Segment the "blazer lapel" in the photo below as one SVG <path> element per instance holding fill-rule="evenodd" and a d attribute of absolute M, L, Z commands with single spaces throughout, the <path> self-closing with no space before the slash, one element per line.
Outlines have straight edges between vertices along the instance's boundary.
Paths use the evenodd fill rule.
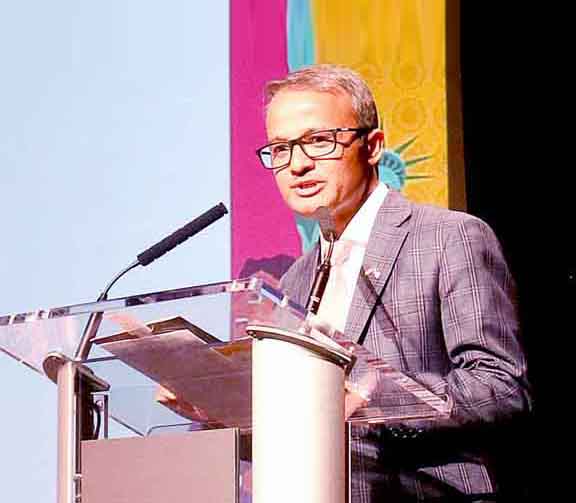
<path fill-rule="evenodd" d="M 412 210 L 409 202 L 398 192 L 391 190 L 387 195 L 376 217 L 367 246 L 362 268 L 360 272 L 347 319 L 345 333 L 350 339 L 357 341 L 361 336 L 373 310 L 381 295 L 408 234 L 408 230 L 401 227 L 404 222 L 409 219 Z"/>

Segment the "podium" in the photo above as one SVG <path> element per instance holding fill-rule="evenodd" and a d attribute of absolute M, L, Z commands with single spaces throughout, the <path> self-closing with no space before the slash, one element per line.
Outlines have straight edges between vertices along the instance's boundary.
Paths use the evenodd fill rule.
<path fill-rule="evenodd" d="M 40 375 L 50 378 L 58 385 L 58 503 L 200 501 L 224 503 L 252 502 L 346 503 L 350 464 L 347 446 L 352 428 L 380 428 L 392 423 L 423 419 L 449 420 L 451 403 L 404 374 L 282 295 L 277 287 L 259 277 L 142 294 L 99 302 L 0 316 L 0 349 Z M 95 338 L 87 342 L 83 330 L 96 318 L 100 326 Z M 78 358 L 78 347 L 88 345 L 88 357 Z"/>

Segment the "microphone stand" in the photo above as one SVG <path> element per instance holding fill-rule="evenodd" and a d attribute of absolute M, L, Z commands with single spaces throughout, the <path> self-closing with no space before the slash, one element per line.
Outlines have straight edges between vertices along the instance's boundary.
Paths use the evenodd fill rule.
<path fill-rule="evenodd" d="M 86 359 L 91 349 L 92 341 L 95 337 L 101 323 L 103 314 L 101 311 L 91 313 L 83 332 L 82 338 L 74 356 L 74 361 L 82 361 Z M 109 283 L 98 297 L 97 302 L 107 300 L 109 290 L 121 277 L 129 271 L 138 266 L 140 262 L 136 260 L 117 274 Z"/>
<path fill-rule="evenodd" d="M 93 392 L 108 391 L 109 385 L 97 377 L 90 368 L 83 365 L 88 355 L 103 318 L 103 311 L 91 312 L 73 359 L 57 354 L 48 355 L 43 364 L 47 375 L 54 375 L 58 386 L 58 474 L 57 499 L 59 503 L 68 503 L 72 501 L 80 501 L 82 496 L 82 456 L 81 441 L 97 439 L 99 426 L 94 427 L 94 413 L 98 414 L 98 426 L 100 422 L 100 410 L 93 400 Z M 138 255 L 137 259 L 117 274 L 108 284 L 98 298 L 97 302 L 105 301 L 112 286 L 126 273 L 139 265 L 146 266 L 223 216 L 228 212 L 224 205 L 220 203 L 186 225 Z"/>
<path fill-rule="evenodd" d="M 107 296 L 109 291 L 116 281 L 129 271 L 139 265 L 146 266 L 152 262 L 213 223 L 229 212 L 223 204 L 219 203 L 198 217 L 137 256 L 137 259 L 127 267 L 118 273 L 110 282 L 99 296 L 97 302 L 107 300 Z M 90 316 L 86 325 L 79 345 L 75 353 L 74 360 L 79 361 L 86 359 L 91 348 L 91 342 L 94 338 L 100 326 L 102 319 L 102 312 L 93 312 Z"/>

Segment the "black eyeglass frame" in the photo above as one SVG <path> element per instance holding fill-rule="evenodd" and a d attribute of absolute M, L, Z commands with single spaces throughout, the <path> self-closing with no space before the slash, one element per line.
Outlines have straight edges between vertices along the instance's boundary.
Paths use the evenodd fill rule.
<path fill-rule="evenodd" d="M 263 167 L 268 170 L 275 170 L 282 169 L 290 165 L 292 159 L 294 146 L 298 145 L 304 154 L 311 159 L 316 160 L 321 159 L 325 159 L 335 151 L 338 144 L 348 147 L 357 139 L 375 129 L 372 127 L 354 128 L 342 127 L 337 128 L 316 130 L 307 132 L 297 138 L 292 140 L 270 143 L 263 146 L 255 151 L 260 160 Z M 307 153 L 305 148 L 302 144 L 302 139 L 308 136 L 320 133 L 326 133 L 331 132 L 333 136 L 333 148 L 328 152 L 322 153 L 321 155 L 313 156 Z M 283 144 L 288 145 L 290 149 L 290 154 L 288 160 L 285 164 L 278 166 L 267 166 L 262 155 L 262 151 L 273 146 Z M 337 135 L 342 132 L 353 132 L 357 134 L 347 143 L 339 141 Z"/>

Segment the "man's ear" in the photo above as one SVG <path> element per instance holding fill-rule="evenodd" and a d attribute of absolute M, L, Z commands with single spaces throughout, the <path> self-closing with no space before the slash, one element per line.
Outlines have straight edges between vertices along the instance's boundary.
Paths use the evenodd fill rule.
<path fill-rule="evenodd" d="M 365 144 L 367 159 L 368 163 L 372 166 L 377 166 L 381 158 L 384 153 L 385 145 L 385 137 L 384 132 L 380 129 L 373 129 L 366 137 Z"/>

